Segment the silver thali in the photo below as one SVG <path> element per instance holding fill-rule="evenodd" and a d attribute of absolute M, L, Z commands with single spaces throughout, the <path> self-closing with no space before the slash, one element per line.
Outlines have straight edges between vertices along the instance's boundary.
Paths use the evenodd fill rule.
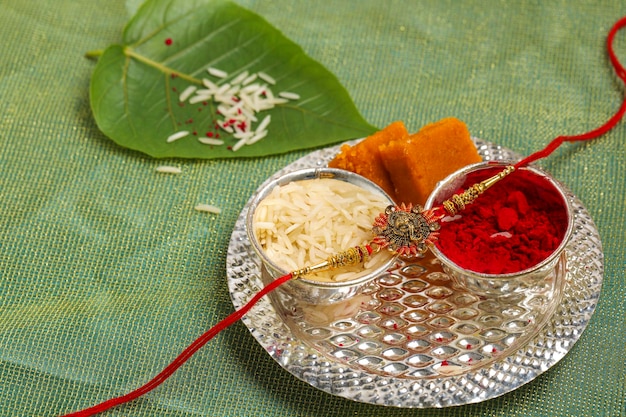
<path fill-rule="evenodd" d="M 480 402 L 509 392 L 532 380 L 553 366 L 567 354 L 582 333 L 595 309 L 602 285 L 603 271 L 603 254 L 597 230 L 585 207 L 572 193 L 567 192 L 574 211 L 574 231 L 566 250 L 564 272 L 539 290 L 521 295 L 477 296 L 459 287 L 442 271 L 437 259 L 428 256 L 411 262 L 399 261 L 396 266 L 380 276 L 361 294 L 349 300 L 325 306 L 305 305 L 279 290 L 260 300 L 242 320 L 259 343 L 285 370 L 324 392 L 365 403 L 410 408 L 445 407 Z M 227 253 L 227 281 L 234 308 L 240 308 L 263 287 L 261 263 L 251 247 L 244 225 L 249 202 L 241 212 L 233 231 Z M 313 152 L 282 169 L 266 181 L 296 169 L 325 166 L 339 151 L 338 145 Z M 496 145 L 475 138 L 480 155 L 486 160 L 517 159 L 519 155 Z"/>

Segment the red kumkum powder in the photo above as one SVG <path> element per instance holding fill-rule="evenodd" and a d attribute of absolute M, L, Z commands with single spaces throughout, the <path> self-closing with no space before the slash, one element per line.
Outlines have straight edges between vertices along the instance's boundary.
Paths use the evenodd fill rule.
<path fill-rule="evenodd" d="M 469 205 L 456 216 L 462 216 L 452 221 L 442 221 L 439 238 L 436 245 L 445 256 L 462 268 L 480 273 L 491 274 L 515 273 L 533 267 L 551 255 L 560 244 L 565 235 L 568 224 L 567 212 L 564 201 L 553 185 L 545 178 L 526 170 L 520 169 L 515 171 L 495 186 L 485 191 L 474 203 Z M 499 172 L 503 168 L 487 168 L 467 175 L 466 181 L 458 192 Z"/>

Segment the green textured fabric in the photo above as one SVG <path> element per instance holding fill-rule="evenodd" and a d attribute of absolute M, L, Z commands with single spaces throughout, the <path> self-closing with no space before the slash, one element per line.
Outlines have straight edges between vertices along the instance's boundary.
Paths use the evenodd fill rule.
<path fill-rule="evenodd" d="M 81 409 L 138 387 L 157 373 L 202 332 L 232 311 L 225 278 L 226 251 L 234 223 L 245 202 L 264 178 L 307 152 L 257 159 L 222 161 L 164 161 L 183 169 L 179 176 L 156 174 L 154 168 L 163 163 L 116 146 L 97 130 L 88 105 L 88 84 L 94 65 L 83 53 L 120 41 L 122 28 L 137 1 L 37 0 L 3 0 L 0 10 L 0 195 L 3 207 L 0 223 L 0 414 L 8 416 L 51 416 Z M 338 76 L 367 120 L 378 127 L 402 119 L 411 130 L 449 115 L 465 120 L 474 135 L 527 155 L 558 135 L 578 133 L 596 127 L 616 111 L 625 91 L 610 67 L 605 50 L 606 33 L 626 9 L 615 0 L 498 2 L 441 0 L 339 1 L 242 0 L 238 3 L 264 16 Z M 533 381 L 504 396 L 478 404 L 438 410 L 393 409 L 354 402 L 326 394 L 291 376 L 269 357 L 240 322 L 213 340 L 162 386 L 141 399 L 104 414 L 112 416 L 613 416 L 626 415 L 626 306 L 625 264 L 626 126 L 624 122 L 611 133 L 591 143 L 566 145 L 541 164 L 573 190 L 593 216 L 602 238 L 605 257 L 604 285 L 597 309 L 582 337 L 563 360 Z M 223 208 L 220 216 L 195 212 L 194 205 L 207 202 Z M 616 51 L 626 63 L 626 30 L 616 38 Z"/>

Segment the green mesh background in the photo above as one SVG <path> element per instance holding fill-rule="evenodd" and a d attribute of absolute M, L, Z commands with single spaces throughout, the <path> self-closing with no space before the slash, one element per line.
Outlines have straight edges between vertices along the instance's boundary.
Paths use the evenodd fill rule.
<path fill-rule="evenodd" d="M 84 52 L 118 42 L 129 12 L 124 1 L 3 0 L 0 6 L 0 278 L 0 414 L 8 416 L 51 416 L 73 411 L 126 392 L 146 382 L 204 330 L 232 311 L 225 280 L 225 257 L 230 234 L 241 207 L 264 178 L 306 152 L 249 160 L 223 161 L 164 161 L 182 168 L 182 176 L 157 175 L 153 168 L 162 163 L 116 146 L 96 129 L 88 104 L 88 82 L 95 63 L 84 58 Z M 607 31 L 626 10 L 618 1 L 458 1 L 446 0 L 338 1 L 242 0 L 238 3 L 260 13 L 339 77 L 368 121 L 380 127 L 400 119 L 412 130 L 448 115 L 465 120 L 474 135 L 528 155 L 558 135 L 583 132 L 600 124 L 617 109 L 624 91 L 609 65 L 604 46 Z M 602 235 L 605 254 L 605 281 L 597 310 L 581 339 L 559 364 L 516 391 L 483 403 L 440 410 L 391 409 L 348 401 L 316 390 L 287 373 L 266 354 L 240 322 L 216 338 L 162 386 L 145 397 L 104 414 L 114 416 L 614 416 L 626 415 L 626 292 L 625 275 L 626 123 L 592 143 L 565 146 L 541 164 L 569 186 L 588 208 Z M 197 203 L 211 203 L 224 209 L 219 216 L 193 211 Z M 617 53 L 626 61 L 625 31 L 616 40 Z"/>

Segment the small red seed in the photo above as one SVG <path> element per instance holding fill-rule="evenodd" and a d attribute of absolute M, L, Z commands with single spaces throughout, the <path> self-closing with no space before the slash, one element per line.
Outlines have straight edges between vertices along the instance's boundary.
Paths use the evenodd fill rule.
<path fill-rule="evenodd" d="M 171 38 L 167 38 L 166 40 L 165 38 L 165 45 L 169 46 L 172 45 L 173 42 Z"/>

